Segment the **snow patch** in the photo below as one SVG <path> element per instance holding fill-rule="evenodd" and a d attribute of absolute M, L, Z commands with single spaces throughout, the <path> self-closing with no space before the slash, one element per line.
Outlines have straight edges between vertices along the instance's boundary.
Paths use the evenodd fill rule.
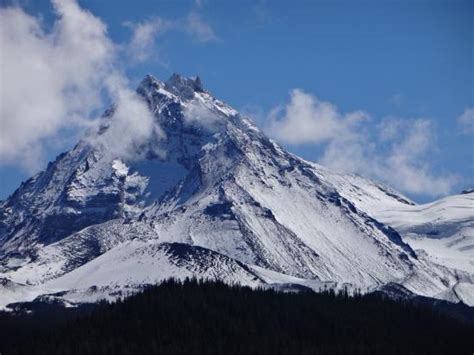
<path fill-rule="evenodd" d="M 113 160 L 112 165 L 112 166 L 115 170 L 115 174 L 120 177 L 126 176 L 128 173 L 129 169 L 126 164 L 121 161 L 120 159 Z"/>

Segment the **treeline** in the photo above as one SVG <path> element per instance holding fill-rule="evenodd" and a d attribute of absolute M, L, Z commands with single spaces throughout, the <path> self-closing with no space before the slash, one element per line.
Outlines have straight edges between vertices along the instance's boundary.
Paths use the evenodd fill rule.
<path fill-rule="evenodd" d="M 91 308 L 67 309 L 52 306 L 38 309 L 32 314 L 15 315 L 4 313 L 0 314 L 0 354 L 5 355 L 28 354 L 59 354 L 63 355 L 112 354 L 116 355 L 141 354 L 362 354 L 472 354 L 474 350 L 474 326 L 438 314 L 434 309 L 391 300 L 375 295 L 349 297 L 345 294 L 301 292 L 296 294 L 229 286 L 218 282 L 200 282 L 192 279 L 182 283 L 170 280 L 125 300 L 110 304 L 103 302 Z"/>

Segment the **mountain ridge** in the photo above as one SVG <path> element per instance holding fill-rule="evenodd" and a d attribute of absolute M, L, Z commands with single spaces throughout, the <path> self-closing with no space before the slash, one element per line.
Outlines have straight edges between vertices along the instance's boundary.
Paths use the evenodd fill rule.
<path fill-rule="evenodd" d="M 195 276 L 229 280 L 251 286 L 295 283 L 317 290 L 324 286 L 358 288 L 369 292 L 391 282 L 399 283 L 416 294 L 459 301 L 474 302 L 468 297 L 456 295 L 453 288 L 461 281 L 471 285 L 474 272 L 449 268 L 433 261 L 429 255 L 417 253 L 390 224 L 381 222 L 377 205 L 412 208 L 414 203 L 394 190 L 361 177 L 336 174 L 287 152 L 258 129 L 252 121 L 207 92 L 199 78 L 185 78 L 175 74 L 165 83 L 147 74 L 137 89 L 138 95 L 145 101 L 153 115 L 154 124 L 166 137 L 154 133 L 134 148 L 136 158 L 113 156 L 100 138 L 114 123 L 114 108 L 107 111 L 103 125 L 68 152 L 62 154 L 41 173 L 28 180 L 0 206 L 0 276 L 33 289 L 29 297 L 65 291 L 74 297 L 94 287 L 103 288 L 108 295 L 121 289 L 173 277 Z M 189 245 L 185 263 L 175 262 L 184 256 L 165 251 L 165 246 Z M 115 268 L 132 271 L 127 277 L 113 279 Z M 148 265 L 149 275 L 142 266 L 143 262 Z M 204 260 L 209 263 L 201 270 Z"/>

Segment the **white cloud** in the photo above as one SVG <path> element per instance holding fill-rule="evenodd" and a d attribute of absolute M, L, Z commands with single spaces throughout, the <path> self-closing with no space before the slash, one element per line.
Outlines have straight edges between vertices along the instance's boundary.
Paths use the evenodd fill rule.
<path fill-rule="evenodd" d="M 327 102 L 318 100 L 317 98 L 298 89 L 295 89 L 290 92 L 290 102 L 284 107 L 277 107 L 270 112 L 269 119 L 267 123 L 267 131 L 280 141 L 291 144 L 301 144 L 310 143 L 317 144 L 327 142 L 341 136 L 351 135 L 352 127 L 362 120 L 368 119 L 368 115 L 361 111 L 352 112 L 346 115 L 341 115 L 335 106 Z"/>
<path fill-rule="evenodd" d="M 465 134 L 474 134 L 474 108 L 466 108 L 462 115 L 458 117 L 457 122 L 460 127 Z"/>
<path fill-rule="evenodd" d="M 133 92 L 128 89 L 126 80 L 121 73 L 116 71 L 116 45 L 108 38 L 106 26 L 101 20 L 82 8 L 74 0 L 53 0 L 53 4 L 57 17 L 51 30 L 46 30 L 40 19 L 27 14 L 19 7 L 0 8 L 0 44 L 1 48 L 0 65 L 0 163 L 17 164 L 34 170 L 41 164 L 42 144 L 45 140 L 54 140 L 60 130 L 75 127 L 89 126 L 95 123 L 94 116 L 104 105 L 104 94 L 113 99 L 120 99 L 120 110 L 124 110 L 129 103 L 134 107 L 138 105 Z M 129 120 L 135 119 L 135 115 L 127 115 Z M 146 116 L 140 120 L 151 120 Z"/>
<path fill-rule="evenodd" d="M 359 111 L 341 114 L 335 105 L 319 100 L 315 97 L 300 90 L 291 90 L 289 103 L 283 108 L 279 107 L 270 112 L 267 118 L 267 132 L 278 140 L 290 144 L 315 144 L 322 147 L 320 163 L 337 171 L 345 173 L 356 173 L 383 181 L 403 191 L 410 193 L 437 196 L 449 193 L 452 187 L 457 181 L 456 177 L 451 175 L 436 175 L 432 173 L 427 157 L 435 148 L 435 140 L 434 129 L 429 119 L 404 120 L 397 118 L 385 118 L 372 130 L 369 124 L 369 117 L 366 113 Z"/>
<path fill-rule="evenodd" d="M 406 124 L 401 141 L 393 141 L 391 145 L 391 150 L 383 162 L 378 162 L 382 169 L 381 176 L 391 183 L 398 183 L 398 186 L 406 191 L 419 194 L 426 193 L 432 195 L 443 195 L 449 193 L 453 184 L 458 180 L 452 175 L 440 176 L 436 176 L 431 173 L 431 168 L 425 159 L 427 155 L 434 150 L 434 130 L 431 121 L 424 119 L 418 119 Z"/>

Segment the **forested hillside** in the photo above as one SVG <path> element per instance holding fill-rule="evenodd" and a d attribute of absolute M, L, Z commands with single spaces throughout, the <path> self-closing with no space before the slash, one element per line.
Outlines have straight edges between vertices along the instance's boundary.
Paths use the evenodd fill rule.
<path fill-rule="evenodd" d="M 393 301 L 378 295 L 348 297 L 343 294 L 302 292 L 298 293 L 283 293 L 267 290 L 254 290 L 243 287 L 231 287 L 221 283 L 190 280 L 183 283 L 172 281 L 148 288 L 140 294 L 113 304 L 103 303 L 78 309 L 53 306 L 38 307 L 32 314 L 0 314 L 0 351 L 2 355 L 29 354 L 213 354 L 472 354 L 474 347 L 474 326 L 438 314 L 431 308 Z"/>

